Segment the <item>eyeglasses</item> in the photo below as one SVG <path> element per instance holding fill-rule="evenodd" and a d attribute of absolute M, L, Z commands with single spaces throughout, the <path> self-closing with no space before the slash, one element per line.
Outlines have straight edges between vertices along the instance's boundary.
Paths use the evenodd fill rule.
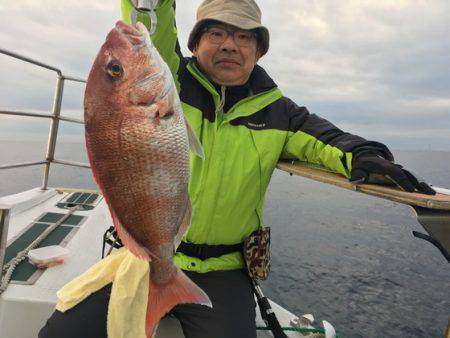
<path fill-rule="evenodd" d="M 245 30 L 228 30 L 215 26 L 207 27 L 203 30 L 206 34 L 210 42 L 214 44 L 222 44 L 228 37 L 230 35 L 232 36 L 234 41 L 238 46 L 242 47 L 246 47 L 251 46 L 256 39 L 258 35 L 254 32 Z"/>

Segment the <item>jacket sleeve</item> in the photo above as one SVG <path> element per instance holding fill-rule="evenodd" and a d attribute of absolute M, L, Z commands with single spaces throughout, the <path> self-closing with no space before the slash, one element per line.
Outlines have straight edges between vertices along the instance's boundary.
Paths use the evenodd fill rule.
<path fill-rule="evenodd" d="M 171 70 L 178 91 L 180 90 L 178 75 L 179 68 L 182 57 L 179 44 L 177 37 L 177 30 L 175 20 L 175 0 L 159 0 L 155 10 L 157 17 L 157 24 L 155 33 L 151 35 L 151 39 L 160 54 Z M 126 23 L 130 24 L 131 20 L 131 15 L 133 8 L 131 0 L 121 0 L 121 4 L 122 18 Z M 150 30 L 150 17 L 146 14 L 139 13 L 137 16 L 137 21 L 141 21 Z"/>
<path fill-rule="evenodd" d="M 304 107 L 300 107 L 290 100 L 287 100 L 287 112 L 289 116 L 289 128 L 288 135 L 281 156 L 282 159 L 295 159 L 321 165 L 348 178 L 352 168 L 352 159 L 364 154 L 375 154 L 383 157 L 388 160 L 393 161 L 393 156 L 387 147 L 383 144 L 373 141 L 368 141 L 361 137 L 344 132 L 328 121 L 314 114 L 310 114 L 308 110 Z"/>

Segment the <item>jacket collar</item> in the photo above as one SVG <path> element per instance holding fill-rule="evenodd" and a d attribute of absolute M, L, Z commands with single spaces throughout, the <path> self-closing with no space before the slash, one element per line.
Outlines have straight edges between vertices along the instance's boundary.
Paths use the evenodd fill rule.
<path fill-rule="evenodd" d="M 250 87 L 254 94 L 258 94 L 260 93 L 277 87 L 276 83 L 273 80 L 262 67 L 256 64 L 253 70 L 249 79 Z"/>

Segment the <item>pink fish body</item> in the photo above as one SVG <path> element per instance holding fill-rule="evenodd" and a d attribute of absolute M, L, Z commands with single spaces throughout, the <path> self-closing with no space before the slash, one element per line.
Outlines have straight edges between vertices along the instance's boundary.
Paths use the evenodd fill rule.
<path fill-rule="evenodd" d="M 109 207 L 115 227 L 121 240 L 136 256 L 150 261 L 150 281 L 146 323 L 146 336 L 151 336 L 157 323 L 164 314 L 180 303 L 197 303 L 212 306 L 207 295 L 190 280 L 173 262 L 174 251 L 190 223 L 191 207 L 188 192 L 189 168 L 189 146 L 201 154 L 201 145 L 186 122 L 170 71 L 151 42 L 144 25 L 138 24 L 137 29 L 119 21 L 109 34 L 96 59 L 89 75 L 85 95 L 85 131 L 87 151 L 95 179 Z"/>

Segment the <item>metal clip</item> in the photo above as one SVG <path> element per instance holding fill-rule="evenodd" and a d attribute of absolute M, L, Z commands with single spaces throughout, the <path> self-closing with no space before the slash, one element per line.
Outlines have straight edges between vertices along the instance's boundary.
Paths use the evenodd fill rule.
<path fill-rule="evenodd" d="M 156 14 L 154 10 L 158 4 L 159 0 L 132 0 L 132 4 L 133 8 L 131 12 L 131 22 L 133 26 L 136 25 L 137 15 L 140 13 L 144 15 L 148 15 L 151 24 L 149 32 L 150 36 L 156 31 L 157 23 L 157 18 Z"/>

